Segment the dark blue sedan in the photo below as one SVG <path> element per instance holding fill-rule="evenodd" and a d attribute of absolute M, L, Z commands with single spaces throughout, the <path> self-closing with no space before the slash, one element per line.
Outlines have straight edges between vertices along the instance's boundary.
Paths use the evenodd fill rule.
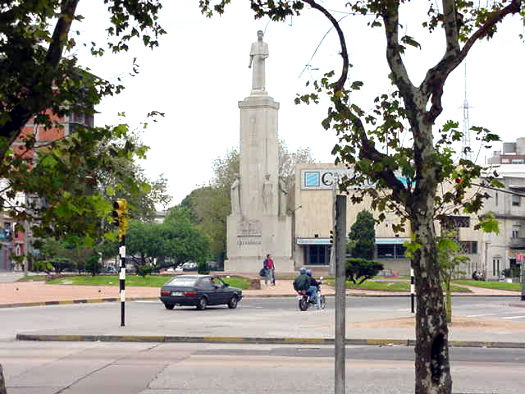
<path fill-rule="evenodd" d="M 238 303 L 242 298 L 242 290 L 228 285 L 219 276 L 205 275 L 181 275 L 175 277 L 161 287 L 160 299 L 164 304 L 167 309 L 172 310 L 176 305 L 183 306 L 196 306 L 197 309 L 201 310 L 205 309 L 208 305 L 216 305 L 225 304 L 231 309 L 236 308 Z"/>

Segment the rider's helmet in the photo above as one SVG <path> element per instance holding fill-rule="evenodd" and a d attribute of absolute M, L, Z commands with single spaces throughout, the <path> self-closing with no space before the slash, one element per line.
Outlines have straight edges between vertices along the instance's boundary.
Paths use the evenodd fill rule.
<path fill-rule="evenodd" d="M 302 267 L 300 270 L 300 274 L 306 274 L 307 271 L 306 268 Z"/>
<path fill-rule="evenodd" d="M 310 269 L 307 269 L 306 271 L 306 275 L 310 276 L 311 278 L 312 274 L 312 273 Z"/>

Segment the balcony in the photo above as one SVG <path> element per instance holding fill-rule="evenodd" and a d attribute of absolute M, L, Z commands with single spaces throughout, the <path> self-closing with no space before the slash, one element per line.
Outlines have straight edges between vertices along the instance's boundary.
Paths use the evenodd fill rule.
<path fill-rule="evenodd" d="M 521 249 L 525 249 L 525 237 L 520 237 L 516 238 L 511 238 L 510 241 L 510 247 L 512 248 Z"/>

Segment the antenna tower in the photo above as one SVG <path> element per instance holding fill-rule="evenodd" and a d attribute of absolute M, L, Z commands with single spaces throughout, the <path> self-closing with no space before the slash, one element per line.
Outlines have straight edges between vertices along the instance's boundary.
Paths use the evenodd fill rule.
<path fill-rule="evenodd" d="M 464 67 L 464 91 L 463 114 L 463 131 L 461 153 L 461 158 L 468 160 L 472 159 L 470 140 L 469 110 L 470 106 L 469 108 L 467 97 L 467 65 L 465 60 Z"/>

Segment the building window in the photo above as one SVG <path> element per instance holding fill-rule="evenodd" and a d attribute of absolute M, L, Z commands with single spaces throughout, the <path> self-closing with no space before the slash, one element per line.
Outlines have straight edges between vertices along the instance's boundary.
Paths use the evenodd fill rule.
<path fill-rule="evenodd" d="M 459 241 L 459 242 L 461 253 L 466 254 L 477 254 L 478 252 L 478 246 L 477 241 Z"/>
<path fill-rule="evenodd" d="M 498 206 L 498 192 L 496 192 L 495 195 L 495 206 Z"/>
<path fill-rule="evenodd" d="M 327 245 L 305 245 L 305 265 L 328 265 L 330 260 L 330 247 Z"/>
<path fill-rule="evenodd" d="M 406 249 L 402 244 L 377 244 L 377 257 L 384 259 L 392 259 L 405 258 L 404 254 Z"/>
<path fill-rule="evenodd" d="M 500 260 L 498 259 L 493 259 L 493 276 L 495 276 L 499 277 L 500 275 Z"/>
<path fill-rule="evenodd" d="M 511 161 L 507 158 L 502 158 L 501 162 L 503 163 L 501 164 L 509 164 L 510 162 Z"/>
<path fill-rule="evenodd" d="M 512 195 L 512 206 L 520 206 L 520 201 L 521 197 L 517 195 Z"/>
<path fill-rule="evenodd" d="M 520 237 L 520 232 L 521 226 L 519 225 L 513 225 L 512 228 L 512 238 L 515 239 Z"/>
<path fill-rule="evenodd" d="M 442 222 L 443 227 L 450 230 L 460 228 L 466 228 L 470 227 L 470 217 L 468 216 L 456 216 L 448 215 Z"/>
<path fill-rule="evenodd" d="M 524 162 L 524 160 L 522 159 L 513 159 L 511 163 L 514 164 L 523 164 Z"/>

